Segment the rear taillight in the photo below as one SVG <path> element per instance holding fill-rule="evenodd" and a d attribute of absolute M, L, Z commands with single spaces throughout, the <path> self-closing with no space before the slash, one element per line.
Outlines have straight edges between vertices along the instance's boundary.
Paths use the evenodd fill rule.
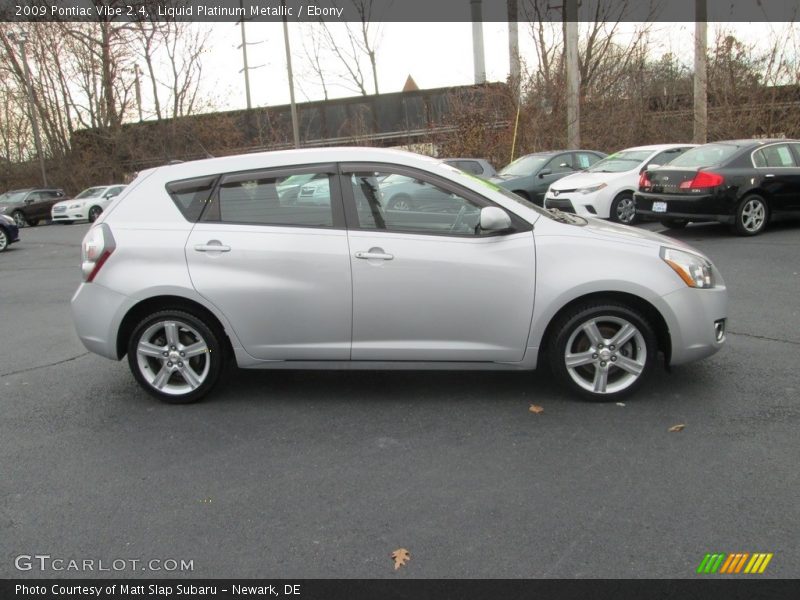
<path fill-rule="evenodd" d="M 650 179 L 649 181 L 648 171 L 644 171 L 640 174 L 639 183 L 639 189 L 648 188 L 652 186 Z"/>
<path fill-rule="evenodd" d="M 108 225 L 101 223 L 91 228 L 84 238 L 82 244 L 82 263 L 81 267 L 84 281 L 91 283 L 99 271 L 115 249 L 115 241 Z"/>
<path fill-rule="evenodd" d="M 684 190 L 698 190 L 707 189 L 719 186 L 724 182 L 724 178 L 720 175 L 716 173 L 704 171 L 699 171 L 692 180 L 683 182 L 679 185 L 679 189 Z"/>

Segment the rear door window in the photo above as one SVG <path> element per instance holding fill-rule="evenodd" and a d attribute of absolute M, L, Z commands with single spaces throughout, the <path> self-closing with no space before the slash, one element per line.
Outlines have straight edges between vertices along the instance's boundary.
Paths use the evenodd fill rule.
<path fill-rule="evenodd" d="M 208 177 L 196 178 L 171 182 L 166 185 L 167 191 L 178 209 L 188 221 L 194 222 L 198 220 L 209 200 L 218 176 L 210 176 Z"/>
<path fill-rule="evenodd" d="M 758 149 L 753 155 L 753 162 L 756 167 L 793 167 L 797 166 L 795 159 L 788 144 L 778 144 Z"/>

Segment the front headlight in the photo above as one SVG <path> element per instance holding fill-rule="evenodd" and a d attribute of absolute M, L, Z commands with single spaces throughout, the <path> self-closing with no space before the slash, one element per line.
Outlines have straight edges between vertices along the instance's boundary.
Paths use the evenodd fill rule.
<path fill-rule="evenodd" d="M 576 189 L 576 193 L 587 194 L 596 192 L 607 187 L 607 183 L 602 183 L 597 185 L 588 187 L 578 188 Z"/>
<path fill-rule="evenodd" d="M 688 252 L 667 247 L 661 247 L 660 252 L 661 257 L 680 277 L 689 287 L 700 288 L 710 288 L 714 287 L 713 269 L 710 261 L 699 255 Z"/>
<path fill-rule="evenodd" d="M 84 203 L 73 203 L 75 204 L 70 204 L 68 207 L 69 210 L 73 209 L 77 209 L 82 208 L 83 204 Z"/>

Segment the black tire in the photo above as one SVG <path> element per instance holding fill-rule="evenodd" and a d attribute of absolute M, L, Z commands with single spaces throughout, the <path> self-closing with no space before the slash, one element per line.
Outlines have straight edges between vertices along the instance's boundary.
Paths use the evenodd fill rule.
<path fill-rule="evenodd" d="M 6 232 L 3 228 L 0 228 L 0 252 L 6 251 L 9 246 L 9 238 Z"/>
<path fill-rule="evenodd" d="M 27 224 L 27 220 L 24 215 L 25 214 L 18 210 L 13 212 L 11 216 L 15 221 L 18 228 L 24 228 Z"/>
<path fill-rule="evenodd" d="M 637 219 L 635 211 L 635 205 L 632 192 L 622 192 L 615 197 L 611 204 L 609 218 L 614 222 L 629 225 L 633 225 Z"/>
<path fill-rule="evenodd" d="M 102 214 L 103 210 L 100 206 L 92 206 L 89 210 L 88 215 L 88 219 L 90 223 L 95 222 L 98 217 Z"/>
<path fill-rule="evenodd" d="M 205 319 L 180 309 L 165 309 L 153 313 L 142 319 L 134 329 L 128 342 L 127 350 L 129 366 L 136 380 L 145 391 L 162 401 L 171 404 L 186 404 L 196 402 L 209 393 L 218 382 L 225 360 L 222 334 L 215 325 Z M 144 341 L 170 353 L 168 357 L 141 356 L 139 352 L 139 341 Z M 201 342 L 205 344 L 206 350 L 188 359 L 180 357 L 179 352 Z M 169 345 L 166 327 L 160 327 L 165 323 L 176 323 L 175 334 L 180 342 L 173 348 Z M 184 374 L 188 368 L 195 376 L 203 379 L 194 389 Z M 156 384 L 162 369 L 167 369 L 161 390 Z"/>
<path fill-rule="evenodd" d="M 737 207 L 733 229 L 738 235 L 745 236 L 753 236 L 762 233 L 765 229 L 769 220 L 770 215 L 769 208 L 765 200 L 761 196 L 755 195 L 749 195 L 744 198 Z"/>
<path fill-rule="evenodd" d="M 688 221 L 684 219 L 668 219 L 660 221 L 661 225 L 669 229 L 683 229 L 688 225 Z"/>
<path fill-rule="evenodd" d="M 599 301 L 579 306 L 558 317 L 552 328 L 553 333 L 547 348 L 547 358 L 554 376 L 563 385 L 587 399 L 600 402 L 615 401 L 634 392 L 647 377 L 654 365 L 658 349 L 656 336 L 653 327 L 642 314 L 621 303 Z M 623 335 L 621 348 L 611 343 L 622 331 L 626 324 L 634 329 L 629 339 Z M 600 343 L 592 342 L 586 327 L 593 322 L 596 327 Z M 567 365 L 567 345 L 574 364 L 570 369 Z"/>

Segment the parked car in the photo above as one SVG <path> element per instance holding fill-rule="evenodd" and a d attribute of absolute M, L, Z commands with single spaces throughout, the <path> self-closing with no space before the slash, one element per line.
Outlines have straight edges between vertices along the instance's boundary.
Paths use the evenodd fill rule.
<path fill-rule="evenodd" d="M 54 222 L 71 223 L 78 220 L 87 220 L 93 223 L 110 203 L 112 199 L 121 193 L 125 188 L 125 184 L 114 184 L 116 185 L 91 187 L 84 190 L 72 199 L 55 203 L 51 210 L 51 220 Z"/>
<path fill-rule="evenodd" d="M 669 228 L 683 228 L 687 223 L 714 221 L 731 225 L 736 234 L 748 236 L 760 234 L 771 220 L 800 214 L 800 140 L 781 140 L 745 139 L 710 143 L 690 150 L 664 167 L 646 170 L 640 178 L 639 191 L 635 194 L 636 214 L 647 220 L 657 220 Z"/>
<path fill-rule="evenodd" d="M 633 195 L 638 188 L 638 182 L 643 168 L 654 168 L 669 162 L 696 144 L 666 144 L 635 147 L 617 152 L 595 163 L 585 171 L 567 176 L 550 185 L 543 206 L 581 215 L 602 218 L 625 224 L 633 224 L 635 217 Z"/>
<path fill-rule="evenodd" d="M 0 215 L 0 252 L 7 250 L 10 245 L 11 244 L 19 241 L 19 230 L 14 219 L 6 215 Z"/>
<path fill-rule="evenodd" d="M 19 229 L 27 225 L 36 226 L 40 220 L 49 218 L 51 207 L 57 202 L 66 198 L 64 190 L 52 188 L 29 188 L 10 191 L 0 195 L 0 213 L 12 217 Z"/>
<path fill-rule="evenodd" d="M 555 181 L 570 174 L 586 169 L 607 155 L 603 153 L 589 150 L 561 151 L 541 152 L 527 155 L 519 158 L 502 169 L 492 181 L 537 205 L 542 207 L 545 194 L 549 186 Z"/>
<path fill-rule="evenodd" d="M 501 187 L 427 157 L 399 151 L 368 148 L 326 148 L 260 153 L 191 162 L 144 171 L 90 229 L 82 243 L 82 281 L 71 302 L 78 337 L 89 350 L 116 361 L 126 356 L 134 377 L 147 392 L 169 403 L 198 401 L 214 387 L 229 357 L 241 368 L 280 369 L 399 369 L 529 370 L 548 363 L 559 381 L 594 400 L 613 400 L 636 389 L 655 365 L 659 351 L 672 366 L 699 359 L 718 351 L 726 340 L 727 292 L 721 276 L 708 258 L 684 243 L 650 232 L 537 208 Z M 381 180 L 398 174 L 447 192 L 447 210 L 385 211 L 379 200 Z M 289 174 L 327 173 L 328 204 L 303 205 L 280 200 L 276 188 Z M 456 213 L 449 210 L 454 198 L 462 205 Z"/>
<path fill-rule="evenodd" d="M 443 162 L 471 174 L 487 179 L 494 177 L 498 174 L 493 166 L 486 159 L 474 158 L 442 158 Z"/>

